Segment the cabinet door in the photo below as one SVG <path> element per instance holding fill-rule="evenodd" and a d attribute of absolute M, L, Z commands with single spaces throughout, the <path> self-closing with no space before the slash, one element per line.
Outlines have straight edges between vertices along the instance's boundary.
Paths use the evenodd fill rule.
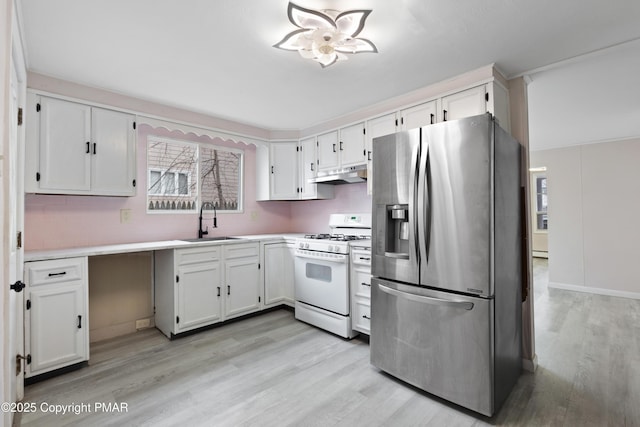
<path fill-rule="evenodd" d="M 135 117 L 129 114 L 97 108 L 92 108 L 92 136 L 90 149 L 92 162 L 91 169 L 92 173 L 91 190 L 92 194 L 106 195 L 131 196 L 135 195 L 135 188 L 134 183 L 136 166 L 135 162 L 136 142 L 135 133 L 133 128 Z"/>
<path fill-rule="evenodd" d="M 434 101 L 429 102 L 405 109 L 401 111 L 401 130 L 407 130 L 412 129 L 436 123 L 437 107 L 437 102 Z"/>
<path fill-rule="evenodd" d="M 220 261 L 210 261 L 205 263 L 178 266 L 177 271 L 176 294 L 176 331 L 181 332 L 215 323 L 220 320 L 222 295 L 220 265 Z"/>
<path fill-rule="evenodd" d="M 285 143 L 273 143 L 270 148 L 271 164 L 270 174 L 271 200 L 286 200 L 297 199 L 299 191 L 298 184 L 297 153 L 297 143 L 293 142 Z"/>
<path fill-rule="evenodd" d="M 483 85 L 443 97 L 441 101 L 442 105 L 440 121 L 454 120 L 477 115 L 487 113 L 486 89 L 485 85 Z"/>
<path fill-rule="evenodd" d="M 372 166 L 373 144 L 373 139 L 380 136 L 391 134 L 396 132 L 397 128 L 397 124 L 396 113 L 386 115 L 367 121 L 367 139 L 366 137 L 367 145 L 367 174 L 369 178 L 367 181 L 367 193 L 372 195 L 373 170 Z"/>
<path fill-rule="evenodd" d="M 41 96 L 40 125 L 40 160 L 39 171 L 40 177 L 39 188 L 56 192 L 67 190 L 89 192 L 91 184 L 91 157 L 90 153 L 91 125 L 91 107 L 71 102 Z"/>
<path fill-rule="evenodd" d="M 339 150 L 338 131 L 334 131 L 317 136 L 317 143 L 318 151 L 317 149 L 318 161 L 318 171 L 329 171 L 338 169 L 339 165 L 338 148 Z"/>
<path fill-rule="evenodd" d="M 344 128 L 340 129 L 340 139 L 339 143 L 340 159 L 340 163 L 341 167 L 347 167 L 366 164 L 365 133 L 364 123 L 360 123 Z"/>
<path fill-rule="evenodd" d="M 299 165 L 300 183 L 300 198 L 307 199 L 316 197 L 317 192 L 317 184 L 309 183 L 308 180 L 314 178 L 316 175 L 317 164 L 316 145 L 316 137 L 311 137 L 300 141 L 300 150 L 299 155 L 300 161 Z"/>
<path fill-rule="evenodd" d="M 225 277 L 224 290 L 226 297 L 225 313 L 226 317 L 233 317 L 253 312 L 260 309 L 259 275 L 258 256 L 226 260 L 225 263 Z"/>
<path fill-rule="evenodd" d="M 265 306 L 277 305 L 284 303 L 293 306 L 294 302 L 294 288 L 293 284 L 294 270 L 294 255 L 295 247 L 293 243 L 283 243 L 278 243 L 268 244 L 264 246 L 264 273 L 265 277 L 264 282 L 264 290 Z"/>
<path fill-rule="evenodd" d="M 30 308 L 27 313 L 29 317 L 28 335 L 29 353 L 31 357 L 31 363 L 27 365 L 27 376 L 35 375 L 84 361 L 88 359 L 88 318 L 85 308 L 85 288 L 82 281 L 72 281 L 57 284 L 32 287 L 29 291 Z"/>

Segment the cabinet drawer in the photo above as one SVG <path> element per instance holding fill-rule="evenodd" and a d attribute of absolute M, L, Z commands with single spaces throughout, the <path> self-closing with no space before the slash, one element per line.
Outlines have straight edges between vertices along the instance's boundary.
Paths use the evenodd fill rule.
<path fill-rule="evenodd" d="M 85 273 L 86 257 L 72 258 L 51 260 L 43 261 L 29 262 L 25 264 L 27 280 L 30 286 L 36 286 L 84 279 Z"/>
<path fill-rule="evenodd" d="M 176 261 L 177 265 L 185 265 L 211 261 L 220 259 L 220 246 L 205 246 L 205 247 L 182 249 L 177 249 L 175 252 Z"/>
<path fill-rule="evenodd" d="M 370 305 L 362 303 L 363 302 L 356 301 L 353 308 L 354 308 L 353 317 L 352 319 L 353 329 L 363 333 L 370 334 L 371 311 Z"/>
<path fill-rule="evenodd" d="M 246 257 L 258 256 L 259 252 L 259 243 L 246 243 L 242 244 L 238 244 L 226 245 L 224 247 L 225 259 L 241 258 Z"/>
<path fill-rule="evenodd" d="M 370 298 L 371 294 L 371 275 L 369 272 L 358 270 L 354 270 L 352 276 L 353 282 L 352 280 L 351 286 L 353 287 L 353 291 L 356 296 Z"/>

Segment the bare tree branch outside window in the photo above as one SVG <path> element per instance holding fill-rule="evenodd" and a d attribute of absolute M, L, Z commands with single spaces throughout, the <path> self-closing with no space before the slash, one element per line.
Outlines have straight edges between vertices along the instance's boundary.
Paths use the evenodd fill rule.
<path fill-rule="evenodd" d="M 219 210 L 237 211 L 241 209 L 243 152 L 215 146 L 162 139 L 157 139 L 150 137 L 148 142 L 147 151 L 148 185 L 147 194 L 149 211 L 197 211 L 203 202 L 210 202 Z"/>

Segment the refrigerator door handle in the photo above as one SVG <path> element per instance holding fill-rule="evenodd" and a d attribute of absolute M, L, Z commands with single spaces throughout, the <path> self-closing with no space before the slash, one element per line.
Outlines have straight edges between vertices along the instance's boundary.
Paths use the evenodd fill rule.
<path fill-rule="evenodd" d="M 391 295 L 395 296 L 416 302 L 437 305 L 445 306 L 453 308 L 458 308 L 466 310 L 472 310 L 474 306 L 474 303 L 465 301 L 458 301 L 425 296 L 401 291 L 387 287 L 381 284 L 378 284 L 380 290 Z"/>
<path fill-rule="evenodd" d="M 429 249 L 431 220 L 430 216 L 431 212 L 430 202 L 429 181 L 429 143 L 423 142 L 424 146 L 420 158 L 418 174 L 417 209 L 417 231 L 419 246 L 419 253 L 424 257 L 427 264 L 429 260 Z"/>
<path fill-rule="evenodd" d="M 413 243 L 413 250 L 415 253 L 416 265 L 419 265 L 421 252 L 419 248 L 419 230 L 420 206 L 418 202 L 419 186 L 419 164 L 421 156 L 421 148 L 420 144 L 417 144 L 412 155 L 412 165 L 410 178 L 413 188 L 412 218 L 413 226 L 412 224 L 414 238 Z"/>

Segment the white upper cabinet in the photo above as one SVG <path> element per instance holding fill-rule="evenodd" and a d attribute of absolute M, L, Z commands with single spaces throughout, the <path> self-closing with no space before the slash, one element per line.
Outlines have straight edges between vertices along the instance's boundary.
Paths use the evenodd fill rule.
<path fill-rule="evenodd" d="M 397 122 L 396 113 L 392 113 L 387 115 L 383 116 L 367 121 L 366 147 L 367 153 L 367 173 L 368 177 L 372 177 L 372 163 L 373 139 L 377 137 L 395 133 L 397 130 Z M 367 179 L 367 190 L 368 194 L 371 194 L 372 188 L 372 179 Z"/>
<path fill-rule="evenodd" d="M 340 166 L 343 168 L 354 166 L 362 165 L 366 164 L 366 158 L 365 127 L 363 122 L 339 129 L 340 139 L 338 146 L 339 150 Z"/>
<path fill-rule="evenodd" d="M 488 111 L 487 105 L 488 99 L 485 85 L 476 87 L 452 94 L 441 98 L 441 104 L 440 115 L 437 121 L 446 121 L 469 117 L 485 113 Z"/>
<path fill-rule="evenodd" d="M 339 144 L 338 131 L 333 131 L 317 136 L 317 147 L 318 169 L 320 171 L 327 171 L 339 169 Z"/>
<path fill-rule="evenodd" d="M 319 135 L 317 136 L 318 154 L 318 171 L 327 172 L 366 164 L 366 153 L 365 130 L 364 123 L 357 123 L 357 124 L 345 127 L 338 130 Z"/>
<path fill-rule="evenodd" d="M 401 130 L 408 130 L 436 123 L 437 117 L 437 100 L 417 105 L 400 111 L 401 120 L 400 120 Z"/>
<path fill-rule="evenodd" d="M 315 178 L 317 169 L 316 144 L 316 137 L 302 139 L 299 143 L 295 141 L 270 143 L 268 147 L 264 146 L 257 147 L 256 158 L 256 201 L 268 200 L 330 199 L 334 197 L 334 190 L 332 185 L 310 183 L 308 179 Z"/>
<path fill-rule="evenodd" d="M 270 173 L 271 199 L 276 200 L 289 200 L 298 198 L 299 189 L 297 175 L 298 177 L 298 159 L 297 142 L 280 142 L 278 143 L 272 143 L 270 147 L 270 152 L 271 162 Z"/>
<path fill-rule="evenodd" d="M 26 167 L 25 191 L 35 193 L 100 195 L 113 196 L 134 196 L 136 189 L 136 145 L 135 116 L 129 114 L 45 96 L 30 95 L 29 100 L 27 124 L 26 155 L 28 161 Z"/>

